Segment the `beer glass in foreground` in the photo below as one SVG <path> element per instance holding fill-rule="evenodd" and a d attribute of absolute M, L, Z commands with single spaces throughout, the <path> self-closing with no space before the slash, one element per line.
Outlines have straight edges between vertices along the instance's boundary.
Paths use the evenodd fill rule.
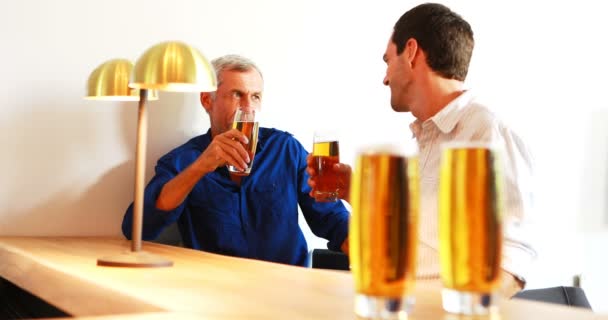
<path fill-rule="evenodd" d="M 238 109 L 234 117 L 233 127 L 243 133 L 248 139 L 249 143 L 244 145 L 249 155 L 250 161 L 244 171 L 241 171 L 237 168 L 231 165 L 228 165 L 228 171 L 233 174 L 238 175 L 246 176 L 250 174 L 252 167 L 256 150 L 258 137 L 259 124 L 258 120 L 259 116 L 259 111 L 255 110 L 246 110 Z"/>
<path fill-rule="evenodd" d="M 314 167 L 317 172 L 317 176 L 315 190 L 313 194 L 314 198 L 318 201 L 325 202 L 338 201 L 338 176 L 333 168 L 334 164 L 339 163 L 339 147 L 338 140 L 335 134 L 323 132 L 315 132 L 313 144 L 313 155 Z"/>
<path fill-rule="evenodd" d="M 351 195 L 352 213 L 349 232 L 350 259 L 352 272 L 355 283 L 355 312 L 357 316 L 370 319 L 405 319 L 414 301 L 410 296 L 415 281 L 416 255 L 418 233 L 419 197 L 419 184 L 418 159 L 414 156 L 407 157 L 399 153 L 393 148 L 383 148 L 375 151 L 364 152 L 358 155 L 351 186 Z"/>
<path fill-rule="evenodd" d="M 442 298 L 444 310 L 452 313 L 472 315 L 489 313 L 495 306 L 501 278 L 501 255 L 503 238 L 502 223 L 502 177 L 498 166 L 497 151 L 485 144 L 465 143 L 449 143 L 442 146 L 439 188 L 439 225 L 441 276 L 443 285 Z"/>

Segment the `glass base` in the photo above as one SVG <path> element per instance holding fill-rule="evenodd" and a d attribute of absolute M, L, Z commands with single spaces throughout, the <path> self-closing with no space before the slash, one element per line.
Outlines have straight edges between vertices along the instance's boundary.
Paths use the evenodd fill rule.
<path fill-rule="evenodd" d="M 355 314 L 361 319 L 407 319 L 407 315 L 411 311 L 414 301 L 413 297 L 406 297 L 396 298 L 375 296 L 371 296 L 363 294 L 356 294 L 355 299 Z"/>
<path fill-rule="evenodd" d="M 336 192 L 327 192 L 315 191 L 314 194 L 314 199 L 319 202 L 334 202 L 338 200 L 338 193 Z"/>
<path fill-rule="evenodd" d="M 486 315 L 495 312 L 497 308 L 498 295 L 494 293 L 482 293 L 476 292 L 456 291 L 458 290 L 444 288 L 442 291 L 442 304 L 444 310 L 450 313 L 466 315 Z"/>
<path fill-rule="evenodd" d="M 246 176 L 250 175 L 251 168 L 249 167 L 244 170 L 246 171 L 241 171 L 237 168 L 231 165 L 228 165 L 227 168 L 230 174 L 236 175 L 239 176 Z"/>

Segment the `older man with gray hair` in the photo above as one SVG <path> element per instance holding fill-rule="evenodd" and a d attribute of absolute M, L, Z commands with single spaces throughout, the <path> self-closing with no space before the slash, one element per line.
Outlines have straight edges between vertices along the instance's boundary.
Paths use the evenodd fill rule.
<path fill-rule="evenodd" d="M 210 129 L 204 134 L 191 139 L 159 159 L 155 175 L 145 189 L 143 238 L 147 240 L 155 239 L 163 229 L 176 221 L 185 246 L 216 253 L 296 265 L 306 265 L 308 251 L 307 244 L 298 223 L 298 204 L 313 233 L 328 240 L 328 248 L 335 251 L 346 251 L 349 213 L 341 202 L 319 203 L 309 196 L 310 188 L 307 184 L 306 159 L 308 152 L 291 134 L 275 129 L 259 128 L 255 165 L 249 176 L 234 175 L 227 170 L 226 164 L 243 169 L 253 160 L 243 146 L 249 142 L 245 135 L 231 126 L 238 108 L 260 110 L 263 94 L 263 79 L 259 68 L 250 60 L 237 55 L 227 55 L 212 61 L 218 80 L 217 92 L 201 93 L 200 100 L 210 119 Z M 131 238 L 132 204 L 125 214 L 122 226 L 123 232 L 127 238 Z"/>

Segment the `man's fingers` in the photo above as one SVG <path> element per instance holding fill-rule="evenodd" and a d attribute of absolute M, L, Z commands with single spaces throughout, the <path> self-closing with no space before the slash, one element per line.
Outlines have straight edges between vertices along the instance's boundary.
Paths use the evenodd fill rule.
<path fill-rule="evenodd" d="M 241 156 L 238 156 L 248 163 L 251 161 L 249 154 L 242 143 L 238 140 L 233 139 L 229 139 L 227 135 L 221 139 L 218 139 L 217 143 L 221 144 L 223 149 L 227 152 L 230 152 L 234 157 L 238 157 L 234 152 L 238 153 Z"/>
<path fill-rule="evenodd" d="M 306 161 L 307 159 L 307 165 L 310 167 L 312 167 L 314 163 L 313 157 L 312 154 L 309 153 L 307 156 Z"/>
<path fill-rule="evenodd" d="M 241 144 L 237 141 L 229 139 L 225 136 L 218 136 L 213 140 L 212 144 L 213 144 L 216 156 L 221 158 L 227 163 L 236 167 L 242 170 L 246 167 L 246 158 L 248 158 L 246 152 Z M 243 150 L 239 152 L 239 148 Z"/>
<path fill-rule="evenodd" d="M 308 176 L 312 177 L 316 175 L 316 171 L 313 169 L 309 167 L 307 167 L 306 172 L 310 175 Z"/>
<path fill-rule="evenodd" d="M 223 141 L 218 141 L 224 154 L 228 155 L 234 162 L 238 163 L 237 167 L 243 169 L 247 167 L 247 163 L 250 162 L 249 156 L 247 152 L 242 144 L 236 141 L 231 141 L 233 140 L 228 141 L 222 140 Z"/>
<path fill-rule="evenodd" d="M 307 182 L 309 186 L 313 189 L 314 189 L 316 185 L 316 181 L 313 179 L 309 179 Z"/>
<path fill-rule="evenodd" d="M 318 173 L 316 169 L 315 162 L 315 158 L 311 155 L 313 154 L 308 154 L 307 159 L 307 173 L 312 177 L 316 176 Z"/>
<path fill-rule="evenodd" d="M 340 163 L 335 163 L 333 167 L 334 170 L 341 173 L 350 175 L 350 174 L 352 170 L 350 166 L 346 164 Z"/>
<path fill-rule="evenodd" d="M 225 137 L 230 140 L 236 140 L 244 144 L 248 144 L 249 140 L 243 133 L 236 129 L 232 129 L 228 131 L 220 135 L 220 136 Z"/>
<path fill-rule="evenodd" d="M 219 146 L 217 153 L 219 157 L 223 159 L 226 163 L 235 167 L 242 171 L 244 171 L 247 166 L 242 160 L 239 160 L 224 149 L 220 147 Z"/>

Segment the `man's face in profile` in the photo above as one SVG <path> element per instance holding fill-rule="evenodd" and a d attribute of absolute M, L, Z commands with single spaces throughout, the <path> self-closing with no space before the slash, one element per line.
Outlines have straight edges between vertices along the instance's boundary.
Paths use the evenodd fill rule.
<path fill-rule="evenodd" d="M 383 59 L 387 65 L 386 74 L 382 83 L 390 88 L 391 94 L 391 105 L 393 109 L 398 112 L 409 112 L 410 110 L 407 100 L 409 100 L 408 95 L 411 90 L 412 78 L 412 70 L 407 58 L 407 50 L 403 51 L 400 55 L 397 55 L 397 46 L 392 40 L 392 35 L 389 39 L 386 50 L 383 56 Z"/>

